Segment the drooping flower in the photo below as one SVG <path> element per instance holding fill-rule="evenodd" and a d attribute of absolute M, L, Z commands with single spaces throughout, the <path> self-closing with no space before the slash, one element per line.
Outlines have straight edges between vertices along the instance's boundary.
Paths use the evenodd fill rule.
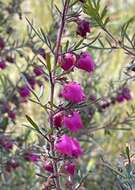
<path fill-rule="evenodd" d="M 46 55 L 45 50 L 44 48 L 39 48 L 38 51 L 39 56 L 40 55 L 45 59 L 46 59 Z"/>
<path fill-rule="evenodd" d="M 18 161 L 14 158 L 10 159 L 12 160 L 7 161 L 6 166 L 6 170 L 7 172 L 11 172 L 15 170 L 15 169 L 19 167 L 19 165 Z"/>
<path fill-rule="evenodd" d="M 26 97 L 30 96 L 30 91 L 28 86 L 26 85 L 25 85 L 21 87 L 20 86 L 19 93 L 22 98 L 26 98 Z"/>
<path fill-rule="evenodd" d="M 8 113 L 8 117 L 12 119 L 13 120 L 17 119 L 16 118 L 16 114 L 15 111 L 11 110 L 9 110 Z"/>
<path fill-rule="evenodd" d="M 126 100 L 127 101 L 132 100 L 132 95 L 131 91 L 128 87 L 124 87 L 126 88 L 121 89 L 118 93 L 116 97 L 117 102 L 121 102 L 120 103 L 125 101 Z"/>
<path fill-rule="evenodd" d="M 5 150 L 9 151 L 13 149 L 13 144 L 12 140 L 10 140 L 7 136 L 4 136 L 0 137 L 0 144 Z"/>
<path fill-rule="evenodd" d="M 62 136 L 61 136 L 58 140 L 55 145 L 56 150 L 60 153 L 64 155 L 65 155 L 73 157 L 77 157 L 76 158 L 80 156 L 82 154 L 82 150 L 78 141 L 77 140 L 77 139 L 69 137 L 70 136 L 64 135 Z"/>
<path fill-rule="evenodd" d="M 80 145 L 79 141 L 75 138 L 72 139 L 72 145 L 71 143 L 72 149 L 72 156 L 76 158 L 82 155 L 83 152 L 80 146 Z"/>
<path fill-rule="evenodd" d="M 40 160 L 40 156 L 35 154 L 31 152 L 26 152 L 24 155 L 24 159 L 31 162 L 36 162 Z"/>
<path fill-rule="evenodd" d="M 89 21 L 84 20 L 86 19 L 79 19 L 81 18 L 77 19 L 77 34 L 81 36 L 82 37 L 86 37 L 87 33 L 90 33 L 90 25 Z"/>
<path fill-rule="evenodd" d="M 44 71 L 42 67 L 40 66 L 38 66 L 33 69 L 35 70 L 33 70 L 36 76 L 40 76 L 44 74 Z"/>
<path fill-rule="evenodd" d="M 46 161 L 44 164 L 43 168 L 45 169 L 43 170 L 49 171 L 47 172 L 53 173 L 53 166 L 51 162 Z"/>
<path fill-rule="evenodd" d="M 0 60 L 0 69 L 3 70 L 7 67 L 7 66 L 4 60 Z"/>
<path fill-rule="evenodd" d="M 35 78 L 33 76 L 29 76 L 28 75 L 27 80 L 33 90 L 35 88 L 36 82 Z"/>
<path fill-rule="evenodd" d="M 78 130 L 84 127 L 83 124 L 83 123 L 78 112 L 73 112 L 73 113 L 67 116 L 64 116 L 63 121 L 64 126 L 66 127 L 71 131 L 76 133 Z"/>
<path fill-rule="evenodd" d="M 2 37 L 0 37 L 0 49 L 4 49 L 5 45 L 5 43 Z"/>
<path fill-rule="evenodd" d="M 125 99 L 123 95 L 122 94 L 118 94 L 116 97 L 117 102 L 119 102 L 120 103 L 125 101 Z"/>
<path fill-rule="evenodd" d="M 96 102 L 97 98 L 95 95 L 91 95 L 89 98 L 92 102 Z"/>
<path fill-rule="evenodd" d="M 73 103 L 79 103 L 85 100 L 86 98 L 86 97 L 83 90 L 82 89 L 80 85 L 81 84 L 79 84 L 75 82 L 71 82 L 69 83 L 64 85 L 64 87 L 62 91 L 61 92 L 61 96 L 65 98 L 65 100 L 69 101 Z"/>
<path fill-rule="evenodd" d="M 132 99 L 132 97 L 131 90 L 128 88 L 126 87 L 122 89 L 122 93 L 126 101 L 127 100 L 128 101 Z"/>
<path fill-rule="evenodd" d="M 59 56 L 58 61 L 58 62 L 61 67 L 62 69 L 63 67 L 63 70 L 67 71 L 72 69 L 74 67 L 76 60 L 76 56 L 74 54 L 70 53 L 66 53 L 65 55 L 61 56 Z"/>
<path fill-rule="evenodd" d="M 73 163 L 67 162 L 66 164 L 65 162 L 64 168 L 67 173 L 72 176 L 75 174 L 76 169 L 76 165 Z"/>
<path fill-rule="evenodd" d="M 78 59 L 76 65 L 77 68 L 84 70 L 90 73 L 91 72 L 93 72 L 95 70 L 96 66 L 90 53 L 88 52 L 83 52 Z"/>
<path fill-rule="evenodd" d="M 57 128 L 61 128 L 62 127 L 63 119 L 63 114 L 64 113 L 60 112 L 56 114 L 55 114 L 53 118 L 53 122 L 55 127 Z"/>

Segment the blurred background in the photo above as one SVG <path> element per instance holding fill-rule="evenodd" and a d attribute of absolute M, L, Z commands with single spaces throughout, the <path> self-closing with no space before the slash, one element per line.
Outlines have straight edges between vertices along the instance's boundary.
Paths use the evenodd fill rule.
<path fill-rule="evenodd" d="M 127 103 L 127 102 L 120 104 L 116 104 L 108 108 L 105 111 L 94 114 L 93 118 L 86 117 L 88 110 L 83 110 L 82 115 L 86 128 L 89 128 L 95 126 L 101 128 L 108 125 L 108 128 L 95 131 L 88 136 L 87 138 L 80 134 L 79 138 L 82 140 L 82 144 L 88 152 L 79 162 L 81 163 L 82 167 L 79 172 L 85 173 L 88 169 L 92 171 L 88 180 L 84 183 L 87 190 L 118 190 L 114 187 L 115 181 L 115 177 L 109 169 L 102 166 L 102 161 L 98 160 L 101 158 L 116 167 L 118 167 L 123 163 L 124 157 L 122 157 L 124 151 L 127 143 L 129 144 L 133 153 L 134 153 L 135 130 L 134 125 L 135 121 L 133 120 L 125 126 L 124 119 L 133 112 L 135 88 L 134 81 L 132 84 L 129 80 L 127 83 L 131 88 L 133 96 L 133 100 Z M 89 50 L 93 56 L 95 62 L 98 66 L 94 76 L 90 77 L 77 71 L 73 74 L 71 73 L 70 78 L 75 80 L 77 79 L 84 87 L 87 93 L 96 95 L 98 98 L 103 96 L 107 97 L 111 95 L 112 91 L 111 88 L 115 89 L 119 88 L 127 76 L 125 73 L 129 64 L 130 64 L 133 58 L 125 53 L 122 49 L 117 49 L 112 51 L 101 49 L 95 49 L 89 48 Z M 26 17 L 34 23 L 35 28 L 40 28 L 49 33 L 53 40 L 57 30 L 53 28 L 53 22 L 55 17 L 52 13 L 51 3 L 55 2 L 58 7 L 61 8 L 61 0 L 24 0 L 21 4 L 20 8 L 22 12 L 21 20 L 16 13 L 10 23 L 14 29 L 13 38 L 17 41 L 22 41 L 27 38 L 28 21 L 26 21 Z M 109 0 L 101 0 L 101 5 L 108 5 L 108 14 L 111 20 L 108 26 L 108 28 L 118 40 L 120 37 L 120 29 L 124 23 L 134 16 L 135 12 L 135 0 L 121 0 L 117 1 Z M 6 185 L 1 185 L 1 190 L 31 190 L 42 189 L 42 188 L 34 173 L 35 169 L 32 164 L 26 165 L 28 164 L 23 163 L 24 169 L 20 170 L 14 174 L 8 176 L 8 178 L 3 175 L 2 180 L 6 182 Z M 47 115 L 44 112 L 39 106 L 30 101 L 28 103 L 22 106 L 17 116 L 16 123 L 8 127 L 8 131 L 12 130 L 16 132 L 12 136 L 24 135 L 27 130 L 23 125 L 27 123 L 25 116 L 27 114 L 31 116 L 39 125 L 44 126 L 48 121 Z M 7 70 L 1 71 L 0 75 L 7 74 L 13 83 L 18 80 L 18 69 L 12 64 Z M 44 94 L 41 100 L 45 103 L 48 101 L 49 95 L 49 85 L 47 81 L 44 81 Z M 37 143 L 38 140 L 42 144 L 37 136 L 34 132 L 30 132 L 27 143 L 27 145 Z M 91 36 L 94 38 L 100 31 L 105 44 L 104 35 L 100 28 L 92 28 Z M 25 61 L 17 57 L 18 67 L 23 70 L 25 67 Z M 132 36 L 135 30 L 134 21 L 130 26 L 128 31 Z M 72 37 L 68 37 L 69 40 L 73 39 L 78 41 L 78 36 L 74 35 Z M 29 52 L 29 56 L 32 57 L 33 55 L 31 51 L 24 49 L 25 54 Z M 115 125 L 115 121 L 112 126 L 111 122 L 114 118 L 120 122 Z M 3 0 L 3 3 L 8 6 L 11 0 Z M 73 32 L 76 26 L 73 24 L 69 31 Z M 40 93 L 40 88 L 36 86 L 36 92 Z M 58 86 L 57 95 L 58 95 L 59 88 Z M 37 173 L 39 172 L 37 167 L 36 169 Z M 42 44 L 45 49 L 47 47 Z M 13 185 L 15 181 L 17 185 Z M 90 112 L 92 109 L 90 106 Z M 93 81 L 91 85 L 91 80 Z"/>

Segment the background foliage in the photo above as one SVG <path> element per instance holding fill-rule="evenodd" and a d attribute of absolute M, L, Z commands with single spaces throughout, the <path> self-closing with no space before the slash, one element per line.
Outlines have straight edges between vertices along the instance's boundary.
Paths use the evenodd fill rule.
<path fill-rule="evenodd" d="M 126 147 L 126 143 L 130 144 L 131 152 L 134 153 L 134 116 L 134 99 L 130 102 L 121 104 L 117 104 L 108 108 L 101 113 L 96 113 L 92 119 L 86 116 L 89 110 L 83 110 L 82 115 L 86 128 L 92 129 L 95 125 L 103 129 L 92 132 L 87 137 L 82 135 L 79 137 L 87 151 L 88 151 L 86 156 L 79 160 L 81 167 L 78 173 L 78 178 L 90 171 L 90 174 L 84 184 L 85 189 L 94 190 L 114 190 L 120 188 L 120 183 L 123 184 L 129 183 L 124 179 L 118 175 L 119 168 L 123 168 L 127 158 L 125 153 Z M 108 97 L 112 96 L 114 90 L 118 89 L 126 81 L 127 85 L 131 85 L 132 93 L 135 94 L 134 82 L 127 80 L 127 68 L 133 59 L 130 55 L 124 53 L 123 49 L 117 48 L 112 51 L 107 38 L 103 30 L 99 27 L 93 27 L 95 23 L 91 19 L 92 31 L 90 40 L 94 39 L 100 32 L 101 37 L 99 42 L 98 40 L 93 46 L 95 47 L 90 47 L 87 49 L 91 52 L 98 67 L 92 79 L 85 75 L 83 75 L 76 71 L 70 77 L 73 79 L 78 79 L 85 89 L 88 94 L 96 93 L 97 98 L 104 97 Z M 41 28 L 45 31 L 50 33 L 50 38 L 53 40 L 55 36 L 53 32 L 53 16 L 50 14 L 52 10 L 50 0 L 25 0 L 21 3 L 22 19 L 19 18 L 18 14 L 13 15 L 12 19 L 9 20 L 10 26 L 14 28 L 12 44 L 14 40 L 20 42 L 29 41 L 27 34 L 28 30 L 28 22 L 26 21 L 26 17 L 33 21 L 35 27 Z M 43 145 L 42 140 L 38 138 L 38 135 L 23 126 L 28 124 L 25 115 L 29 115 L 42 127 L 47 121 L 47 117 L 44 113 L 42 108 L 30 101 L 28 103 L 21 107 L 17 115 L 16 122 L 9 124 L 7 133 L 13 131 L 12 136 L 16 138 L 24 137 L 26 140 L 23 149 L 27 149 L 30 145 L 35 143 Z M 43 179 L 36 176 L 34 171 L 39 174 L 39 169 L 34 166 L 30 163 L 26 163 L 22 158 L 21 165 L 22 167 L 11 174 L 6 174 L 2 171 L 0 186 L 1 190 L 19 190 L 17 189 L 26 190 L 34 190 L 43 188 Z M 107 26 L 117 40 L 121 39 L 121 28 L 128 20 L 134 16 L 135 5 L 133 0 L 121 0 L 117 1 L 103 0 L 101 2 L 102 7 L 107 4 L 108 8 L 107 16 L 111 19 Z M 5 70 L 1 72 L 0 89 L 3 89 L 3 81 L 6 81 L 6 87 L 10 86 L 4 77 L 8 75 L 9 78 L 13 83 L 19 79 L 19 73 L 25 71 L 26 60 L 21 58 L 17 54 L 17 68 L 13 64 Z M 49 91 L 49 86 L 47 80 L 44 80 L 44 89 L 45 93 L 41 99 L 45 104 L 48 101 Z M 135 24 L 133 19 L 127 30 L 130 37 L 134 35 Z M 25 56 L 29 51 L 29 62 L 33 57 L 33 52 L 28 47 L 24 47 L 23 52 Z M 69 42 L 73 39 L 77 41 L 78 37 L 73 34 L 72 39 L 68 38 Z M 3 0 L 3 3 L 8 6 L 10 1 L 6 0 Z M 40 88 L 36 85 L 36 92 L 40 94 Z M 123 169 L 122 174 L 128 176 L 127 171 Z M 125 118 L 131 114 L 129 121 L 125 121 Z M 1 90 L 1 96 L 2 98 L 6 91 Z M 61 8 L 59 0 L 56 1 L 57 6 Z M 73 24 L 70 29 L 72 33 L 75 27 Z M 39 42 L 36 48 L 44 45 L 40 42 Z M 37 65 L 37 59 L 32 62 Z M 12 151 L 17 155 L 16 149 Z M 95 108 L 89 107 L 90 111 Z M 35 98 L 33 94 L 31 99 Z M 22 52 L 18 49 L 19 54 Z M 117 176 L 119 176 L 117 181 Z"/>

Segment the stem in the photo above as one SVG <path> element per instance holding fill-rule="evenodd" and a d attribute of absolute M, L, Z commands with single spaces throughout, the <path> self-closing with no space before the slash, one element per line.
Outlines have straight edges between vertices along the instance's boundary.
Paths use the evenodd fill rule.
<path fill-rule="evenodd" d="M 50 146 L 51 152 L 53 157 L 55 157 L 54 145 L 54 141 L 52 139 L 53 133 L 53 107 L 54 97 L 55 81 L 55 77 L 56 79 L 55 75 L 57 63 L 60 49 L 61 41 L 64 28 L 65 24 L 66 16 L 68 8 L 69 2 L 71 0 L 65 0 L 65 5 L 64 3 L 63 11 L 60 24 L 60 28 L 58 32 L 56 43 L 55 50 L 55 59 L 53 71 L 49 73 L 50 78 L 51 92 L 50 99 L 51 105 L 51 109 L 52 111 L 50 111 L 50 128 L 52 129 L 51 132 L 49 140 L 50 138 Z M 60 183 L 59 175 L 58 174 L 58 169 L 57 162 L 54 158 L 53 160 L 53 164 L 55 180 L 56 190 L 61 190 Z"/>
<path fill-rule="evenodd" d="M 135 53 L 129 50 L 129 47 L 127 47 L 123 44 L 121 44 L 118 40 L 117 42 L 117 38 L 116 40 L 111 33 L 104 27 L 101 28 L 109 35 L 107 36 L 111 36 L 110 37 L 116 44 L 116 48 L 118 44 L 120 48 L 124 49 L 127 53 L 133 55 L 131 56 L 135 56 Z"/>
<path fill-rule="evenodd" d="M 58 32 L 56 43 L 55 52 L 55 58 L 54 71 L 54 75 L 55 73 L 56 67 L 58 59 L 59 53 L 61 42 L 63 32 L 65 24 L 66 16 L 67 13 L 70 0 L 65 0 L 65 2 L 62 15 L 60 26 L 60 28 Z"/>

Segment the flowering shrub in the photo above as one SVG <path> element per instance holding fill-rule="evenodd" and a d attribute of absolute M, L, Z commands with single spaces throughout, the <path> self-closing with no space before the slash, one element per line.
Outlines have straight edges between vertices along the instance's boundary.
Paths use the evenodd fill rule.
<path fill-rule="evenodd" d="M 104 66 L 102 57 L 103 53 L 106 55 L 106 50 L 110 51 L 122 49 L 133 61 L 135 56 L 134 33 L 131 39 L 128 29 L 132 19 L 126 22 L 121 28 L 121 36 L 115 36 L 108 27 L 110 19 L 108 15 L 107 7 L 102 8 L 102 3 L 99 1 L 79 0 L 67 0 L 61 1 L 62 8 L 57 7 L 53 1 L 49 3 L 52 12 L 53 22 L 53 31 L 46 32 L 41 28 L 36 28 L 31 20 L 26 17 L 28 27 L 27 32 L 28 38 L 19 42 L 14 37 L 14 30 L 9 23 L 9 19 L 14 20 L 14 16 L 18 15 L 21 23 L 23 13 L 21 10 L 22 1 L 13 1 L 7 6 L 1 2 L 1 10 L 2 18 L 0 22 L 2 29 L 0 36 L 0 72 L 2 73 L 0 79 L 1 84 L 0 109 L 1 118 L 0 121 L 0 148 L 1 152 L 0 163 L 0 176 L 1 180 L 0 187 L 8 190 L 10 187 L 22 189 L 60 190 L 67 189 L 72 190 L 99 189 L 112 189 L 112 185 L 103 184 L 106 179 L 106 171 L 108 174 L 107 179 L 114 184 L 114 189 L 134 188 L 133 164 L 132 157 L 129 146 L 126 147 L 123 154 L 123 164 L 126 159 L 126 164 L 115 169 L 111 165 L 111 160 L 107 160 L 108 153 L 105 147 L 96 147 L 98 143 L 102 144 L 103 138 L 95 135 L 96 131 L 104 131 L 105 139 L 108 145 L 113 131 L 120 130 L 129 130 L 133 128 L 135 118 L 133 104 L 127 112 L 125 104 L 131 104 L 134 97 L 131 86 L 131 82 L 134 76 L 130 76 L 129 71 L 134 71 L 134 62 L 126 69 L 121 71 L 124 77 L 119 74 L 118 78 L 112 81 L 113 77 L 107 75 L 107 83 L 109 87 L 105 90 L 105 86 L 99 86 L 104 76 Z M 40 114 L 39 122 L 28 112 L 29 108 L 28 103 L 34 104 L 36 115 Z M 23 124 L 22 129 L 26 128 L 24 133 L 18 134 L 18 128 L 21 123 L 21 115 L 25 115 L 28 124 Z M 36 135 L 34 140 L 29 141 L 33 130 Z M 47 84 L 49 89 L 49 96 L 45 102 L 45 96 L 47 93 Z M 17 79 L 10 76 L 17 70 Z M 95 185 L 95 181 L 100 184 L 99 188 Z M 17 125 L 16 133 L 13 127 Z M 12 178 L 6 183 L 6 178 Z M 10 73 L 10 67 L 12 67 L 12 73 Z M 98 60 L 96 54 L 100 55 Z M 18 62 L 23 60 L 20 65 Z M 97 172 L 99 168 L 101 173 Z M 5 20 L 4 24 L 1 22 Z M 103 34 L 99 31 L 102 30 Z"/>

